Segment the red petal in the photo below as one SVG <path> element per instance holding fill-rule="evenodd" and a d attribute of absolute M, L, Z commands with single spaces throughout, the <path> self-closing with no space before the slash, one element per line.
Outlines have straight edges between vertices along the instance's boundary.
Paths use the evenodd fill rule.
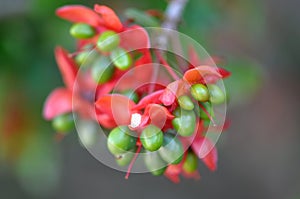
<path fill-rule="evenodd" d="M 112 9 L 106 6 L 95 4 L 94 7 L 95 12 L 99 13 L 103 21 L 103 25 L 109 28 L 118 32 L 122 30 L 123 28 L 123 26 L 119 18 Z"/>
<path fill-rule="evenodd" d="M 205 65 L 203 65 L 189 70 L 185 72 L 184 77 L 184 78 L 188 83 L 192 84 L 200 82 L 204 77 L 208 75 L 212 75 L 216 76 L 220 78 L 222 77 L 219 73 L 217 69 L 213 67 Z"/>
<path fill-rule="evenodd" d="M 180 181 L 179 174 L 181 173 L 182 165 L 180 164 L 176 165 L 169 165 L 166 170 L 164 174 L 166 177 L 174 183 L 179 183 Z"/>
<path fill-rule="evenodd" d="M 73 87 L 76 77 L 78 68 L 77 67 L 75 62 L 69 57 L 69 53 L 64 49 L 61 47 L 56 47 L 55 50 L 55 57 L 60 71 L 62 75 L 63 80 L 67 88 L 71 90 L 73 89 Z"/>
<path fill-rule="evenodd" d="M 162 94 L 165 91 L 163 90 L 159 90 L 157 91 L 152 93 L 148 95 L 141 99 L 137 105 L 132 108 L 132 110 L 139 110 L 145 108 L 147 105 L 152 103 L 155 104 L 159 103 L 160 101 L 159 99 Z"/>
<path fill-rule="evenodd" d="M 218 161 L 217 151 L 213 144 L 208 138 L 202 137 L 197 137 L 192 144 L 192 148 L 195 153 L 198 157 L 198 158 L 202 160 L 207 167 L 212 171 L 215 171 L 217 168 L 217 159 Z"/>
<path fill-rule="evenodd" d="M 194 47 L 192 46 L 190 46 L 189 49 L 189 59 L 190 63 L 194 66 L 197 66 L 201 64 L 199 63 L 201 63 L 197 53 Z"/>
<path fill-rule="evenodd" d="M 131 109 L 134 105 L 134 102 L 127 97 L 122 95 L 116 94 L 112 94 L 110 95 L 106 95 L 101 97 L 97 100 L 95 104 L 98 112 L 101 114 L 105 114 L 109 116 L 112 120 L 114 120 L 116 124 L 121 125 L 126 125 L 130 124 L 131 114 Z"/>
<path fill-rule="evenodd" d="M 44 105 L 43 113 L 43 117 L 48 120 L 50 120 L 59 115 L 73 111 L 72 110 L 72 93 L 70 90 L 63 88 L 57 88 L 49 95 Z"/>
<path fill-rule="evenodd" d="M 95 27 L 101 25 L 103 22 L 99 15 L 89 8 L 81 5 L 72 5 L 68 6 L 64 6 L 56 10 L 56 15 L 66 20 L 77 23 L 81 22 L 82 23 L 86 23 L 90 25 Z"/>
<path fill-rule="evenodd" d="M 153 124 L 162 130 L 165 125 L 166 121 L 174 118 L 174 116 L 164 107 L 160 105 L 156 104 L 149 104 L 146 108 L 144 114 L 145 115 L 149 115 L 151 120 L 151 124 Z"/>
<path fill-rule="evenodd" d="M 160 101 L 166 106 L 172 105 L 174 103 L 176 99 L 176 95 L 178 88 L 178 86 L 179 82 L 177 81 L 170 83 L 164 91 L 162 95 L 160 97 Z"/>
<path fill-rule="evenodd" d="M 218 68 L 218 70 L 219 74 L 223 77 L 221 78 L 226 78 L 230 76 L 231 74 L 232 73 L 223 68 Z"/>
<path fill-rule="evenodd" d="M 130 51 L 131 50 L 148 49 L 150 48 L 150 44 L 149 37 L 147 31 L 143 28 L 139 26 L 135 25 L 126 29 L 125 31 L 120 34 L 121 39 L 121 43 L 120 45 L 124 48 Z"/>

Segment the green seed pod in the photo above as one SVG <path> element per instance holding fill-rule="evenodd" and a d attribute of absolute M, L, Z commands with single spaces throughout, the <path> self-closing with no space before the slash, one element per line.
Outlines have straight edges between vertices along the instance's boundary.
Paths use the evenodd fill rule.
<path fill-rule="evenodd" d="M 225 95 L 221 89 L 216 85 L 210 84 L 212 85 L 208 85 L 210 96 L 210 102 L 214 104 L 220 104 L 225 102 Z"/>
<path fill-rule="evenodd" d="M 96 60 L 95 61 L 92 66 L 91 73 L 92 77 L 94 81 L 100 84 L 102 84 L 110 80 L 113 75 L 114 71 L 114 67 L 111 65 L 110 64 L 110 60 L 106 57 L 102 56 Z"/>
<path fill-rule="evenodd" d="M 163 145 L 158 152 L 160 152 L 159 153 L 163 160 L 170 164 L 179 164 L 181 161 L 184 153 L 182 144 L 178 138 L 168 134 L 165 134 L 164 137 Z"/>
<path fill-rule="evenodd" d="M 89 52 L 87 51 L 83 51 L 85 52 L 82 52 L 77 55 L 76 55 L 75 59 L 76 63 L 80 66 L 86 62 L 84 61 L 86 61 L 89 54 Z"/>
<path fill-rule="evenodd" d="M 193 84 L 195 85 L 191 86 L 191 94 L 194 98 L 195 99 L 198 101 L 204 102 L 208 100 L 209 100 L 209 92 L 206 86 L 202 84 Z"/>
<path fill-rule="evenodd" d="M 80 39 L 85 39 L 93 37 L 95 34 L 95 29 L 91 26 L 87 24 L 81 23 L 77 23 L 73 25 L 70 30 L 70 34 L 75 38 Z"/>
<path fill-rule="evenodd" d="M 172 120 L 172 124 L 175 130 L 182 136 L 190 136 L 194 133 L 196 125 L 196 116 L 194 112 L 195 111 L 191 111 L 181 110 L 180 116 L 175 118 Z"/>
<path fill-rule="evenodd" d="M 118 46 L 120 42 L 120 38 L 118 34 L 116 32 L 112 31 L 104 31 L 99 37 L 98 42 L 97 40 L 97 45 L 98 49 L 99 49 L 104 52 L 109 52 L 113 50 L 118 47 Z"/>
<path fill-rule="evenodd" d="M 178 99 L 178 102 L 180 107 L 186 110 L 193 110 L 194 108 L 194 104 L 192 100 L 191 100 L 189 96 L 185 95 L 182 95 L 184 96 L 180 96 Z"/>
<path fill-rule="evenodd" d="M 212 105 L 210 102 L 209 102 L 202 103 L 203 106 L 212 117 L 214 116 L 214 113 Z M 209 118 L 207 114 L 205 113 L 201 107 L 199 107 L 200 111 L 199 109 L 200 114 L 200 118 L 205 120 L 209 120 Z"/>
<path fill-rule="evenodd" d="M 162 146 L 163 142 L 163 134 L 161 130 L 162 129 L 160 129 L 154 125 L 148 125 L 142 132 L 140 138 L 141 141 L 144 148 L 149 151 L 155 151 L 159 149 Z"/>
<path fill-rule="evenodd" d="M 120 126 L 115 128 L 109 133 L 107 141 L 107 145 L 110 152 L 114 155 L 120 155 L 125 153 L 130 150 L 134 148 L 136 143 L 136 138 L 132 136 L 131 136 L 133 132 L 131 132 L 127 126 Z"/>
<path fill-rule="evenodd" d="M 75 126 L 73 117 L 72 113 L 67 113 L 69 114 L 63 114 L 56 117 L 52 120 L 52 125 L 55 130 L 60 133 L 65 133 L 69 132 L 74 129 Z"/>
<path fill-rule="evenodd" d="M 116 163 L 120 166 L 126 166 L 130 163 L 133 158 L 135 154 L 136 153 L 132 150 L 128 152 L 127 152 L 116 157 Z"/>
<path fill-rule="evenodd" d="M 129 53 L 127 53 L 124 49 L 120 48 L 117 48 L 111 52 L 110 57 L 112 61 L 117 68 L 121 70 L 126 70 L 130 67 L 132 63 L 132 59 Z"/>
<path fill-rule="evenodd" d="M 128 89 L 130 90 L 123 91 L 122 94 L 126 96 L 130 99 L 136 103 L 138 103 L 139 99 L 139 97 L 136 92 L 132 91 L 134 90 Z"/>
<path fill-rule="evenodd" d="M 159 153 L 155 152 L 147 152 L 144 157 L 144 161 L 147 168 L 153 175 L 157 176 L 161 175 L 165 172 L 167 164 L 160 156 Z"/>
<path fill-rule="evenodd" d="M 192 152 L 188 152 L 185 160 L 183 164 L 183 170 L 188 173 L 192 173 L 197 170 L 198 164 L 198 159 L 196 155 Z"/>

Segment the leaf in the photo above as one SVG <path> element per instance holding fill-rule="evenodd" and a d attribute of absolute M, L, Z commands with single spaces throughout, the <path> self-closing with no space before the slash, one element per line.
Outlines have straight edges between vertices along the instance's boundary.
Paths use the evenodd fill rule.
<path fill-rule="evenodd" d="M 137 9 L 131 8 L 125 10 L 125 16 L 129 19 L 133 20 L 135 23 L 145 27 L 158 27 L 160 25 L 158 21 L 153 17 L 146 13 Z"/>

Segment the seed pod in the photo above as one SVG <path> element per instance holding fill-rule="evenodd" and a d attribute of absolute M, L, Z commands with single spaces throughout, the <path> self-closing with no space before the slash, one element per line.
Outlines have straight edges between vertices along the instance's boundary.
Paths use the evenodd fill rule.
<path fill-rule="evenodd" d="M 147 168 L 153 175 L 157 176 L 161 175 L 165 172 L 167 164 L 160 156 L 159 153 L 155 152 L 147 152 L 144 157 L 144 161 Z"/>
<path fill-rule="evenodd" d="M 175 118 L 172 120 L 172 124 L 175 130 L 182 136 L 190 136 L 194 133 L 196 125 L 196 116 L 194 112 L 195 111 L 191 111 L 181 110 L 180 112 L 180 116 Z"/>
<path fill-rule="evenodd" d="M 169 164 L 178 164 L 181 162 L 183 154 L 184 153 L 182 144 L 178 138 L 168 134 L 165 134 L 164 137 L 163 146 L 160 148 L 159 153 L 163 160 L 167 162 Z"/>
<path fill-rule="evenodd" d="M 212 85 L 208 85 L 210 96 L 210 102 L 216 104 L 220 104 L 225 102 L 225 95 L 221 89 L 216 85 L 210 84 Z"/>
<path fill-rule="evenodd" d="M 188 152 L 185 160 L 183 164 L 183 170 L 188 173 L 192 173 L 197 170 L 198 164 L 198 159 L 196 155 L 192 152 Z"/>
<path fill-rule="evenodd" d="M 193 84 L 195 85 L 191 86 L 191 94 L 194 98 L 195 99 L 198 101 L 204 102 L 208 100 L 209 100 L 209 92 L 206 86 L 202 84 Z"/>
<path fill-rule="evenodd" d="M 161 130 L 162 129 L 160 129 L 154 125 L 148 125 L 142 132 L 140 138 L 141 141 L 144 148 L 149 151 L 155 151 L 159 149 L 162 146 L 163 142 L 163 134 Z"/>
<path fill-rule="evenodd" d="M 130 99 L 136 103 L 138 103 L 139 99 L 139 97 L 137 93 L 135 92 L 133 91 L 135 90 L 128 89 L 130 90 L 123 91 L 122 94 L 126 96 Z"/>
<path fill-rule="evenodd" d="M 75 38 L 80 39 L 85 39 L 90 38 L 94 36 L 96 31 L 95 30 L 93 27 L 87 24 L 83 23 L 77 23 L 73 25 L 70 30 L 70 34 Z"/>
<path fill-rule="evenodd" d="M 96 60 L 95 61 L 92 66 L 91 73 L 92 77 L 94 81 L 100 84 L 104 83 L 110 80 L 113 75 L 114 71 L 114 67 L 110 64 L 110 60 L 106 57 L 102 56 Z"/>
<path fill-rule="evenodd" d="M 127 126 L 120 126 L 115 128 L 109 133 L 107 141 L 107 145 L 110 152 L 114 155 L 120 155 L 125 153 L 130 150 L 134 148 L 136 143 L 136 138 L 132 136 L 131 136 L 133 132 L 131 132 Z"/>
<path fill-rule="evenodd" d="M 132 63 L 132 59 L 129 53 L 127 53 L 124 49 L 120 48 L 117 48 L 111 52 L 110 57 L 113 63 L 118 69 L 122 70 L 126 70 L 130 67 Z"/>
<path fill-rule="evenodd" d="M 104 31 L 100 36 L 97 42 L 97 48 L 104 52 L 109 52 L 113 50 L 118 47 L 118 46 L 120 42 L 120 38 L 118 34 L 115 33 L 117 32 L 111 31 Z"/>
<path fill-rule="evenodd" d="M 116 157 L 116 163 L 120 166 L 124 166 L 128 165 L 131 161 L 135 154 L 136 153 L 132 150 L 128 152 L 127 152 Z"/>
<path fill-rule="evenodd" d="M 194 108 L 194 104 L 192 100 L 191 100 L 189 96 L 185 95 L 182 95 L 184 96 L 180 96 L 178 99 L 178 102 L 180 107 L 186 110 L 193 110 Z"/>
<path fill-rule="evenodd" d="M 72 113 L 67 113 L 69 114 L 63 114 L 56 117 L 52 120 L 52 125 L 55 130 L 60 133 L 65 133 L 69 132 L 74 129 L 75 126 L 73 117 Z"/>

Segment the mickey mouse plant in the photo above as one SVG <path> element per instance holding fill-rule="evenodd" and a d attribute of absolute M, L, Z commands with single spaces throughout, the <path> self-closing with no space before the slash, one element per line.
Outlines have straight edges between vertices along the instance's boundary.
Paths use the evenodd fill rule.
<path fill-rule="evenodd" d="M 107 6 L 95 4 L 94 9 L 79 5 L 64 6 L 56 10 L 56 14 L 61 18 L 73 23 L 69 33 L 76 39 L 77 45 L 76 51 L 71 53 L 62 47 L 55 47 L 55 57 L 65 85 L 52 91 L 45 102 L 43 113 L 44 119 L 52 121 L 53 127 L 60 134 L 65 134 L 73 130 L 74 126 L 73 114 L 98 123 L 103 129 L 108 129 L 107 144 L 108 149 L 115 160 L 121 166 L 128 166 L 127 179 L 137 156 L 141 153 L 149 153 L 144 159 L 145 165 L 154 176 L 164 175 L 175 183 L 179 182 L 179 174 L 191 178 L 200 178 L 197 170 L 199 158 L 212 172 L 217 169 L 217 151 L 210 139 L 204 136 L 207 129 L 207 122 L 213 121 L 214 114 L 213 105 L 225 103 L 226 99 L 225 93 L 215 84 L 220 80 L 229 76 L 230 72 L 222 68 L 215 67 L 200 61 L 194 49 L 190 48 L 191 59 L 198 59 L 198 65 L 189 65 L 181 76 L 176 75 L 161 52 L 149 48 L 149 37 L 146 30 L 141 26 L 134 23 L 158 25 L 161 18 L 158 12 L 151 11 L 144 13 L 132 9 L 126 14 L 131 18 L 122 23 L 113 10 Z M 140 65 L 152 63 L 156 59 L 165 67 L 174 80 L 166 86 L 151 83 L 140 88 L 134 88 L 121 90 L 113 92 L 115 86 L 126 72 Z M 153 71 L 145 71 L 146 74 L 135 73 L 131 81 L 140 78 L 148 78 Z M 201 155 L 200 147 L 212 149 L 205 156 Z M 97 50 L 92 57 L 93 63 L 87 59 L 92 48 Z M 78 72 L 81 67 L 87 67 L 83 75 Z M 137 49 L 137 46 L 144 46 L 135 51 L 129 49 Z M 127 36 L 122 36 L 122 32 L 128 32 Z M 91 93 L 96 93 L 92 97 Z M 76 104 L 71 103 L 76 100 Z"/>

